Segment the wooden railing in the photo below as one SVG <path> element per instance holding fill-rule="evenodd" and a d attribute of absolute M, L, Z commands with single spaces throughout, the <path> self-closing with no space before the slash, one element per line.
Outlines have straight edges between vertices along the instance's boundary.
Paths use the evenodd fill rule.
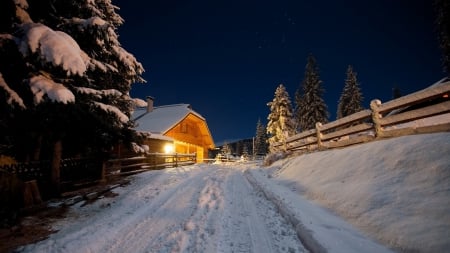
<path fill-rule="evenodd" d="M 108 160 L 105 164 L 105 169 L 106 175 L 115 175 L 119 174 L 121 175 L 132 174 L 147 170 L 156 169 L 162 169 L 168 167 L 176 167 L 180 166 L 189 165 L 196 163 L 196 154 L 181 154 L 177 153 L 173 154 L 157 153 L 150 153 L 143 156 L 127 158 L 117 159 Z"/>
<path fill-rule="evenodd" d="M 326 149 L 340 147 L 369 141 L 380 138 L 394 137 L 413 134 L 450 131 L 450 120 L 431 125 L 419 126 L 413 126 L 407 124 L 416 120 L 428 118 L 434 116 L 446 114 L 450 112 L 450 80 L 435 86 L 387 102 L 383 104 L 378 100 L 372 100 L 370 104 L 370 109 L 364 110 L 332 122 L 326 124 L 316 123 L 315 129 L 311 129 L 287 138 L 284 143 L 275 143 L 274 149 L 289 151 L 308 151 Z"/>

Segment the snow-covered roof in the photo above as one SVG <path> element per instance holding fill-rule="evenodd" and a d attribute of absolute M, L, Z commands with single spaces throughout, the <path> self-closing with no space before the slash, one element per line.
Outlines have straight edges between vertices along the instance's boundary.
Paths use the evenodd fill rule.
<path fill-rule="evenodd" d="M 170 105 L 156 107 L 155 106 L 151 112 L 147 112 L 147 107 L 142 107 L 138 108 L 134 111 L 132 115 L 132 119 L 135 120 L 136 124 L 135 130 L 137 131 L 163 134 L 168 131 L 172 128 L 178 123 L 190 114 L 193 114 L 203 120 L 205 120 L 203 116 L 192 110 L 191 106 L 188 104 L 176 104 Z"/>
<path fill-rule="evenodd" d="M 157 140 L 168 141 L 172 142 L 175 140 L 172 137 L 166 136 L 162 134 L 156 133 L 150 133 L 150 134 L 149 138 L 152 139 Z"/>

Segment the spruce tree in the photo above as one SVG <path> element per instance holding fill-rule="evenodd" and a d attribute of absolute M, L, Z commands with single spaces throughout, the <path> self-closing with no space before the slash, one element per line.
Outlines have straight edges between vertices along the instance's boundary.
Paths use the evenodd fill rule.
<path fill-rule="evenodd" d="M 242 152 L 242 154 L 241 155 L 244 160 L 247 160 L 249 157 L 249 152 L 247 143 L 243 143 Z"/>
<path fill-rule="evenodd" d="M 295 128 L 297 132 L 301 132 L 302 130 L 300 126 L 301 117 L 301 113 L 305 110 L 302 107 L 304 106 L 302 102 L 303 100 L 301 92 L 301 86 L 296 90 L 294 98 L 295 103 L 294 114 L 294 116 Z"/>
<path fill-rule="evenodd" d="M 0 89 L 4 108 L 15 110 L 12 117 L 1 119 L 9 120 L 9 124 L 34 127 L 21 132 L 29 133 L 28 142 L 34 142 L 37 150 L 41 139 L 60 141 L 67 143 L 64 148 L 66 155 L 83 153 L 105 149 L 121 139 L 129 137 L 132 124 L 129 119 L 132 108 L 132 99 L 128 96 L 132 83 L 144 81 L 141 77 L 143 70 L 142 65 L 129 53 L 121 47 L 116 30 L 123 22 L 122 18 L 114 11 L 118 8 L 111 4 L 111 0 L 83 1 L 68 1 L 34 0 L 22 1 L 6 0 L 1 3 L 3 21 L 0 32 L 0 72 L 3 84 Z M 30 113 L 40 117 L 30 117 Z M 31 157 L 25 153 L 24 157 Z"/>
<path fill-rule="evenodd" d="M 226 142 L 225 142 L 222 147 L 221 152 L 222 156 L 226 158 L 226 159 L 230 158 L 231 154 L 232 156 L 233 151 L 231 147 L 231 145 Z"/>
<path fill-rule="evenodd" d="M 363 98 L 359 84 L 357 80 L 357 73 L 353 71 L 352 65 L 349 65 L 347 69 L 345 84 L 338 103 L 337 115 L 337 119 L 344 117 L 363 110 L 362 102 Z"/>
<path fill-rule="evenodd" d="M 394 85 L 393 89 L 392 87 L 392 99 L 396 99 L 401 97 L 402 95 L 400 90 L 397 85 Z"/>
<path fill-rule="evenodd" d="M 436 16 L 435 20 L 435 24 L 437 29 L 439 45 L 442 51 L 442 62 L 444 71 L 450 78 L 450 2 L 447 0 L 434 0 L 435 17 Z"/>
<path fill-rule="evenodd" d="M 25 1 L 5 0 L 0 3 L 1 22 L 0 29 L 0 95 L 1 111 L 9 111 L 8 115 L 2 114 L 0 127 L 8 126 L 8 138 L 1 140 L 14 147 L 19 160 L 53 159 L 53 168 L 59 167 L 58 162 L 63 156 L 93 154 L 108 150 L 114 144 L 122 140 L 130 140 L 132 123 L 129 119 L 132 108 L 132 99 L 128 96 L 133 82 L 143 82 L 141 75 L 144 70 L 136 58 L 121 47 L 116 30 L 123 21 L 115 11 L 118 8 L 111 4 L 111 0 L 85 0 L 75 1 L 31 0 Z M 58 180 L 59 174 L 55 172 L 54 178 Z"/>
<path fill-rule="evenodd" d="M 295 112 L 297 123 L 297 128 L 301 131 L 303 131 L 315 128 L 316 122 L 327 123 L 329 114 L 327 110 L 327 106 L 322 97 L 324 92 L 320 78 L 318 69 L 315 57 L 313 55 L 309 55 L 307 61 L 304 78 L 296 93 L 296 112 Z"/>
<path fill-rule="evenodd" d="M 242 151 L 243 142 L 244 141 L 240 140 L 234 143 L 234 154 L 239 155 L 237 156 L 241 155 Z"/>
<path fill-rule="evenodd" d="M 267 143 L 268 139 L 266 131 L 266 127 L 262 124 L 260 119 L 258 119 L 256 127 L 256 132 L 254 142 L 254 154 L 264 154 L 264 156 L 267 152 L 268 147 Z"/>
<path fill-rule="evenodd" d="M 295 134 L 295 126 L 293 118 L 293 113 L 292 106 L 289 95 L 282 83 L 281 83 L 276 89 L 274 97 L 272 101 L 267 104 L 270 108 L 270 112 L 268 116 L 268 123 L 266 131 L 270 136 L 268 140 L 269 144 L 269 148 L 271 152 L 277 151 L 274 148 L 274 144 L 280 142 L 284 142 L 288 136 Z"/>

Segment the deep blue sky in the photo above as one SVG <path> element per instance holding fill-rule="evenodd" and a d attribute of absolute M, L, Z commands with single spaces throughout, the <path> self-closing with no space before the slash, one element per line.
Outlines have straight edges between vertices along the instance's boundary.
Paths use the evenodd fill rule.
<path fill-rule="evenodd" d="M 134 85 L 131 91 L 131 97 L 144 98 L 149 95 L 155 97 L 155 106 L 178 103 L 190 103 L 193 109 L 205 117 L 216 144 L 225 141 L 254 137 L 258 117 L 266 124 L 269 110 L 266 104 L 273 99 L 276 87 L 281 83 L 286 86 L 294 106 L 294 95 L 303 78 L 307 56 L 311 53 L 316 57 L 325 91 L 324 97 L 330 113 L 330 121 L 335 120 L 337 102 L 343 88 L 347 66 L 351 64 L 357 73 L 367 108 L 370 100 L 377 98 L 383 101 L 391 100 L 393 87 L 397 86 L 403 95 L 425 88 L 445 76 L 441 67 L 440 52 L 436 36 L 431 0 L 324 1 L 248 0 L 157 0 L 143 1 L 113 0 L 125 22 L 119 29 L 119 39 L 123 47 L 134 55 L 143 65 L 146 71 L 144 77 L 148 83 Z"/>

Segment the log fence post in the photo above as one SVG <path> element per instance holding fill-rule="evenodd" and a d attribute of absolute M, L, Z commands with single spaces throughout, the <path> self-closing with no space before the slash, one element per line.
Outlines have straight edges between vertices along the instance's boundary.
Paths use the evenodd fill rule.
<path fill-rule="evenodd" d="M 382 135 L 382 129 L 381 125 L 380 120 L 382 117 L 380 113 L 379 112 L 379 108 L 381 105 L 381 101 L 377 99 L 371 100 L 370 107 L 372 111 L 372 119 L 374 126 L 375 133 L 375 137 L 381 137 Z"/>
<path fill-rule="evenodd" d="M 107 166 L 108 161 L 103 161 L 102 164 L 101 174 L 100 178 L 101 176 L 100 180 L 102 183 L 106 182 Z"/>
<path fill-rule="evenodd" d="M 316 132 L 316 136 L 317 140 L 318 150 L 322 149 L 323 145 L 322 142 L 322 138 L 323 136 L 320 130 L 320 129 L 322 125 L 320 122 L 317 122 L 315 125 Z"/>

